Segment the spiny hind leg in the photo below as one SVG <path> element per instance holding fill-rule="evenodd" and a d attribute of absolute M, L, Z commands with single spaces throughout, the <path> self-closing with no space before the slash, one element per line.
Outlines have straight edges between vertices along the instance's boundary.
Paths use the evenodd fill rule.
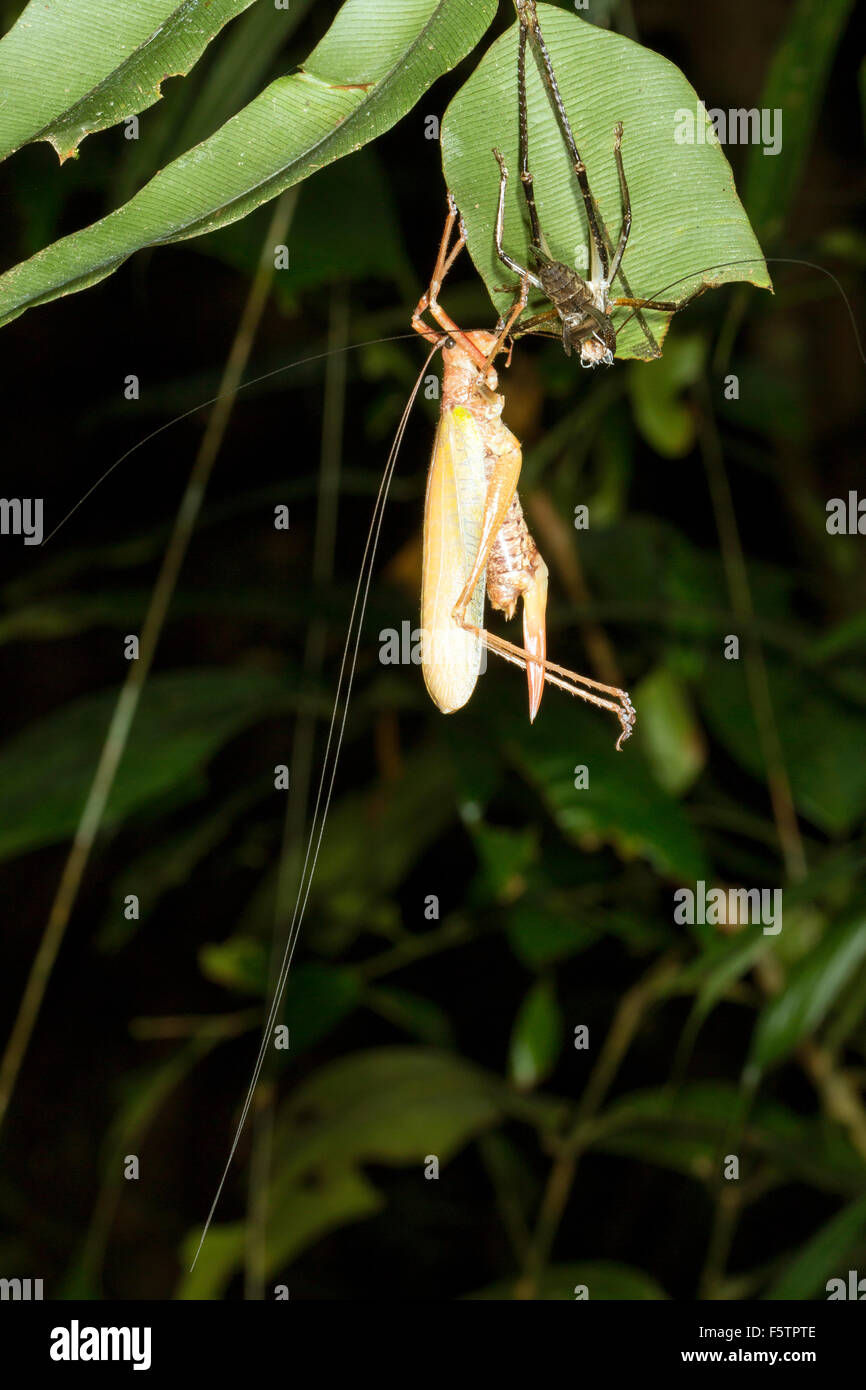
<path fill-rule="evenodd" d="M 460 625 L 481 640 L 487 649 L 525 670 L 528 663 L 543 665 L 545 681 L 562 689 L 568 693 L 615 714 L 620 722 L 621 731 L 616 744 L 617 752 L 631 735 L 636 721 L 636 713 L 627 692 L 616 687 L 609 686 L 545 660 L 539 664 L 538 658 L 513 644 L 487 631 L 464 622 Z M 614 697 L 607 700 L 604 695 Z"/>

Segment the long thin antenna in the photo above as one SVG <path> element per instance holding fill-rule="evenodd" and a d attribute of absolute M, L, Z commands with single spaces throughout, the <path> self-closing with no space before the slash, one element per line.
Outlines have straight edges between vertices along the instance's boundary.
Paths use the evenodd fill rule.
<path fill-rule="evenodd" d="M 648 298 L 655 298 L 682 283 L 713 270 L 726 268 L 738 265 L 755 263 L 796 265 L 816 270 L 825 275 L 831 280 L 839 292 L 846 306 L 850 320 L 858 353 L 866 367 L 866 356 L 852 304 L 840 280 L 825 266 L 800 258 L 754 256 L 709 266 L 681 277 L 654 291 Z M 616 326 L 617 334 L 640 311 L 634 310 Z M 721 288 L 722 286 L 709 286 L 706 288 Z"/>
<path fill-rule="evenodd" d="M 240 384 L 230 392 L 222 391 L 213 397 L 200 403 L 170 420 L 140 439 L 115 460 L 98 478 L 46 537 L 42 542 L 43 546 L 47 544 L 112 473 L 133 454 L 162 433 L 206 408 L 219 402 L 228 394 L 236 395 L 258 384 L 290 370 L 317 362 L 332 355 L 334 350 L 327 350 L 293 361 Z M 385 343 L 414 338 L 414 334 L 404 333 L 347 345 L 337 350 L 346 353 L 354 350 Z"/>
<path fill-rule="evenodd" d="M 271 1041 L 272 1032 L 281 1004 L 304 917 L 326 823 L 337 770 L 356 668 L 361 634 L 386 502 L 408 420 L 427 368 L 439 347 L 438 342 L 431 350 L 420 371 L 398 425 L 378 492 L 366 541 L 348 625 L 311 825 L 292 918 L 273 996 L 263 1030 L 261 1043 L 229 1152 L 190 1267 L 194 1269 L 211 1224 L 235 1155 Z"/>

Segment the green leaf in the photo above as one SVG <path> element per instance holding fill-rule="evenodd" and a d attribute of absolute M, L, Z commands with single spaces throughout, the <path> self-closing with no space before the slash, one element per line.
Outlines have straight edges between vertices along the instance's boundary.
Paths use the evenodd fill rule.
<path fill-rule="evenodd" d="M 247 724 L 287 707 L 287 694 L 280 678 L 255 671 L 214 669 L 150 676 L 124 758 L 121 763 L 102 823 L 103 829 L 119 825 L 144 806 L 171 791 L 189 800 L 202 788 L 198 773 L 219 748 Z M 0 832 L 0 859 L 68 838 L 75 830 L 117 699 L 117 690 L 86 696 L 28 726 L 0 750 L 0 784 L 4 789 L 5 811 Z"/>
<path fill-rule="evenodd" d="M 469 1140 L 498 1121 L 508 1100 L 501 1081 L 447 1053 L 418 1047 L 390 1047 L 361 1052 L 327 1066 L 298 1088 L 284 1109 L 279 1129 L 279 1144 L 291 1171 L 308 1169 L 335 1153 L 360 1161 L 402 1163 L 422 1160 L 427 1153 L 434 1153 L 444 1162 Z"/>
<path fill-rule="evenodd" d="M 781 993 L 766 1004 L 757 1022 L 749 1054 L 749 1066 L 763 1070 L 791 1054 L 802 1039 L 813 1033 L 821 1024 L 849 979 L 866 955 L 866 914 L 861 913 L 849 921 L 831 928 L 818 946 L 795 967 Z"/>
<path fill-rule="evenodd" d="M 289 1029 L 289 1048 L 292 1055 L 301 1055 L 327 1034 L 355 1008 L 361 999 L 361 985 L 356 972 L 349 968 L 338 967 L 322 962 L 307 962 L 290 972 L 287 984 L 282 1009 L 282 1016 Z"/>
<path fill-rule="evenodd" d="M 265 1264 L 267 1277 L 285 1268 L 305 1249 L 332 1230 L 374 1214 L 384 1205 L 381 1196 L 363 1174 L 351 1166 L 332 1164 L 318 1172 L 314 1184 L 298 1181 L 282 1190 L 278 1204 L 271 1200 L 268 1205 L 268 1235 Z M 208 1300 L 220 1298 L 232 1277 L 243 1265 L 248 1237 L 246 1224 L 237 1222 L 211 1226 L 194 1269 L 183 1277 L 175 1293 L 179 1300 Z M 189 1234 L 182 1246 L 181 1262 L 188 1272 L 198 1246 L 199 1234 L 198 1230 Z"/>
<path fill-rule="evenodd" d="M 727 1125 L 732 1125 L 743 1104 L 740 1093 L 728 1085 L 697 1083 L 675 1090 L 662 1087 L 629 1094 L 614 1102 L 602 1116 L 600 1137 L 593 1146 L 597 1149 L 676 1171 L 692 1179 L 707 1181 L 718 1168 L 719 1145 Z"/>
<path fill-rule="evenodd" d="M 164 79 L 187 74 L 219 30 L 253 2 L 247 0 L 118 0 L 33 0 L 0 44 L 0 90 L 4 91 L 0 114 L 0 159 L 32 140 L 50 141 L 62 162 L 76 153 L 78 145 L 89 134 L 113 125 L 159 101 Z M 279 13 L 272 11 L 274 24 L 279 23 Z"/>
<path fill-rule="evenodd" d="M 527 779 L 536 786 L 560 830 L 587 849 L 611 842 L 624 858 L 644 857 L 659 871 L 684 881 L 706 877 L 706 860 L 682 807 L 659 786 L 640 756 L 640 708 L 635 734 L 619 753 L 615 751 L 616 724 L 612 717 L 575 706 L 574 702 L 550 700 L 533 727 L 531 742 L 516 745 L 513 753 Z M 576 767 L 587 766 L 589 785 L 577 788 Z"/>
<path fill-rule="evenodd" d="M 424 1043 L 437 1048 L 447 1048 L 455 1045 L 454 1031 L 448 1016 L 439 1005 L 411 991 L 391 986 L 383 986 L 366 990 L 362 1002 L 381 1017 Z"/>
<path fill-rule="evenodd" d="M 783 113 L 784 125 L 782 150 L 769 156 L 760 144 L 753 145 L 749 153 L 745 182 L 745 202 L 760 237 L 768 242 L 778 240 L 802 175 L 826 82 L 837 47 L 853 5 L 853 0 L 799 0 L 788 27 L 774 57 L 760 103 L 761 109 Z"/>
<path fill-rule="evenodd" d="M 519 830 L 485 824 L 483 820 L 469 818 L 468 826 L 480 863 L 480 873 L 487 896 L 497 901 L 508 902 L 520 896 L 526 885 L 526 873 L 538 858 L 538 833 L 530 827 Z"/>
<path fill-rule="evenodd" d="M 455 815 L 452 767 L 437 748 L 424 747 L 405 759 L 402 776 L 390 786 L 388 800 L 381 805 L 381 788 L 378 782 L 365 793 L 344 797 L 338 806 L 332 809 L 319 854 L 311 893 L 314 900 L 328 900 L 330 913 L 338 912 L 343 925 L 370 925 L 371 915 L 384 908 L 391 923 L 394 918 L 394 891 L 421 853 L 441 834 Z"/>
<path fill-rule="evenodd" d="M 683 458 L 694 446 L 696 435 L 696 416 L 690 402 L 683 398 L 686 389 L 697 381 L 702 374 L 705 349 L 704 341 L 695 335 L 681 336 L 667 350 L 663 359 L 642 369 L 632 369 L 628 377 L 636 427 L 645 440 L 657 453 L 666 458 Z"/>
<path fill-rule="evenodd" d="M 305 189 L 292 222 L 291 275 L 276 278 L 276 292 L 287 304 L 294 305 L 303 292 L 339 281 L 360 281 L 379 278 L 394 286 L 408 301 L 417 287 L 406 251 L 405 239 L 395 216 L 392 191 L 382 166 L 372 150 L 363 150 L 337 166 L 326 168 Z M 202 249 L 248 274 L 255 272 L 267 226 L 261 219 L 269 213 L 265 208 L 228 228 L 215 232 L 202 245 Z M 365 214 L 347 240 L 344 215 L 346 206 L 365 206 Z"/>
<path fill-rule="evenodd" d="M 541 1301 L 578 1301 L 584 1298 L 582 1290 L 586 1289 L 589 1300 L 637 1301 L 666 1299 L 666 1294 L 650 1277 L 641 1271 L 616 1262 L 599 1260 L 570 1264 L 548 1266 L 541 1275 L 534 1296 Z M 476 1300 L 509 1300 L 523 1297 L 520 1278 L 510 1280 L 503 1280 L 467 1297 Z"/>
<path fill-rule="evenodd" d="M 208 67 L 193 106 L 185 112 L 183 124 L 173 137 L 173 149 L 181 152 L 204 139 L 253 96 L 283 46 L 305 17 L 315 0 L 292 0 L 288 8 L 277 11 L 272 4 L 257 4 L 237 22 L 225 36 Z"/>
<path fill-rule="evenodd" d="M 852 756 L 862 737 L 864 712 L 859 700 L 844 698 L 824 679 L 783 658 L 768 657 L 767 670 L 775 720 L 796 805 L 801 812 L 823 830 L 836 836 L 845 832 L 866 812 L 866 760 Z M 701 692 L 702 704 L 711 728 L 738 764 L 763 781 L 765 770 L 745 675 L 744 662 L 718 659 L 708 665 Z M 862 676 L 852 667 L 855 680 L 862 690 Z"/>
<path fill-rule="evenodd" d="M 680 299 L 701 285 L 715 286 L 742 279 L 767 288 L 771 285 L 761 251 L 737 196 L 730 168 L 721 147 L 705 138 L 707 123 L 694 90 L 673 64 L 619 34 L 607 32 L 550 6 L 539 5 L 538 14 L 580 154 L 586 165 L 593 195 L 615 245 L 621 220 L 621 199 L 613 151 L 613 127 L 618 120 L 624 125 L 623 155 L 634 221 L 623 264 L 634 296 Z M 493 238 L 500 176 L 490 148 L 495 143 L 504 154 L 510 175 L 505 209 L 504 248 L 525 266 L 530 256 L 526 211 L 518 176 L 517 25 L 492 46 L 473 75 L 451 102 L 443 120 L 441 136 L 445 176 L 466 222 L 469 250 L 499 312 L 505 311 L 513 295 L 500 289 L 513 278 L 496 256 Z M 533 55 L 526 61 L 530 139 L 529 157 L 542 229 L 554 257 L 581 271 L 587 268 L 589 239 L 583 205 L 562 137 Z M 637 321 L 632 320 L 617 340 L 620 357 L 652 355 Z M 678 111 L 692 112 L 699 139 L 677 144 Z M 658 341 L 662 341 L 670 316 L 653 311 L 646 318 Z"/>
<path fill-rule="evenodd" d="M 217 943 L 207 943 L 201 946 L 198 953 L 199 966 L 204 977 L 222 986 L 261 997 L 265 994 L 267 986 L 267 954 L 261 942 L 248 937 L 234 936 L 223 942 Z"/>
<path fill-rule="evenodd" d="M 435 81 L 471 51 L 493 18 L 496 0 L 348 0 L 300 73 L 278 79 L 210 138 L 164 168 L 127 204 L 84 230 L 65 237 L 0 277 L 0 324 L 10 321 L 31 307 L 93 285 L 113 272 L 128 256 L 146 246 L 182 240 L 228 225 L 329 163 L 357 149 L 391 128 Z M 347 209 L 347 235 L 352 229 Z"/>
<path fill-rule="evenodd" d="M 848 1257 L 866 1234 L 866 1197 L 861 1197 L 838 1213 L 798 1250 L 792 1253 L 781 1274 L 763 1296 L 771 1300 L 802 1300 L 811 1298 L 819 1293 L 826 1298 L 826 1281 L 834 1277 L 844 1279 L 847 1288 Z"/>
<path fill-rule="evenodd" d="M 510 944 L 518 958 L 531 968 L 538 968 L 586 949 L 597 941 L 603 930 L 595 916 L 589 924 L 579 912 L 558 908 L 555 902 L 540 902 L 532 898 L 524 898 L 510 907 L 505 918 L 505 925 Z"/>
<path fill-rule="evenodd" d="M 427 1154 L 433 1153 L 444 1162 L 472 1138 L 498 1121 L 509 1098 L 500 1081 L 448 1054 L 420 1048 L 386 1048 L 358 1053 L 322 1068 L 297 1089 L 278 1115 L 273 1151 L 280 1159 L 271 1187 L 267 1266 L 269 1274 L 283 1267 L 324 1232 L 372 1213 L 381 1206 L 381 1198 L 358 1170 L 359 1162 L 418 1163 L 418 1173 Z M 244 1229 L 239 1225 L 214 1229 L 208 1236 L 195 1271 L 182 1282 L 180 1298 L 216 1298 L 244 1259 Z M 198 1242 L 198 1235 L 190 1235 L 184 1245 L 187 1268 Z"/>
<path fill-rule="evenodd" d="M 555 1067 L 563 1045 L 563 1019 L 550 981 L 540 980 L 531 989 L 522 1003 L 513 1027 L 509 1048 L 509 1075 L 514 1084 L 522 1089 L 531 1089 L 549 1076 Z"/>
<path fill-rule="evenodd" d="M 706 1018 L 731 985 L 749 970 L 758 958 L 769 951 L 769 939 L 761 934 L 754 934 L 747 931 L 711 942 L 702 955 L 682 972 L 679 982 L 687 988 L 696 988 L 696 993 L 690 1021 L 695 1028 Z"/>
<path fill-rule="evenodd" d="M 635 706 L 640 709 L 642 739 L 648 760 L 661 787 L 672 795 L 682 795 L 700 774 L 706 760 L 706 744 L 688 697 L 685 683 L 669 668 L 660 666 L 642 680 L 634 693 Z"/>
<path fill-rule="evenodd" d="M 859 1194 L 863 1188 L 864 1161 L 838 1127 L 821 1117 L 810 1119 L 774 1100 L 758 1097 L 750 1104 L 748 1092 L 725 1082 L 695 1082 L 679 1088 L 661 1087 L 630 1093 L 613 1102 L 600 1118 L 594 1149 L 669 1169 L 704 1183 L 719 1174 L 722 1160 L 736 1134 L 741 1134 L 743 1149 L 770 1166 L 780 1181 L 798 1181 L 830 1193 Z"/>

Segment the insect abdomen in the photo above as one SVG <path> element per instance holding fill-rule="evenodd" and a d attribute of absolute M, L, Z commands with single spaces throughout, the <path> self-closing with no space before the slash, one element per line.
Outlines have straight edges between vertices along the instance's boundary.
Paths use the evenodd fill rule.
<path fill-rule="evenodd" d="M 443 714 L 461 708 L 471 697 L 481 667 L 482 640 L 458 625 L 453 618 L 453 608 L 467 580 L 479 546 L 486 494 L 484 448 L 478 427 L 468 408 L 454 407 L 441 416 L 428 478 L 425 506 L 421 616 L 422 636 L 422 671 L 429 694 Z M 466 611 L 466 622 L 477 628 L 483 628 L 484 577 L 482 573 Z"/>

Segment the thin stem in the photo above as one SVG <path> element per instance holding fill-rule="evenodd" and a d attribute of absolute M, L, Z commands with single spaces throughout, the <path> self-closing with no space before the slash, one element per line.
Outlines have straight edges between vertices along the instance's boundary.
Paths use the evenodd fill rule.
<path fill-rule="evenodd" d="M 720 1178 L 717 1190 L 709 1241 L 704 1264 L 699 1278 L 697 1300 L 710 1300 L 716 1296 L 716 1292 L 722 1285 L 742 1206 L 742 1198 L 736 1183 Z"/>
<path fill-rule="evenodd" d="M 667 990 L 679 967 L 679 959 L 669 954 L 661 960 L 622 998 L 582 1097 L 569 1133 L 552 1163 L 523 1272 L 515 1287 L 515 1299 L 534 1299 L 569 1200 L 580 1157 L 591 1136 L 590 1121 L 602 1105 L 620 1065 L 648 1010 Z"/>
<path fill-rule="evenodd" d="M 722 560 L 733 610 L 743 629 L 746 679 L 767 774 L 767 782 L 780 845 L 789 878 L 795 882 L 805 877 L 807 870 L 806 856 L 775 718 L 763 650 L 755 630 L 755 613 L 732 496 L 707 388 L 705 383 L 701 392 L 701 448 L 720 541 Z"/>
<path fill-rule="evenodd" d="M 468 920 L 453 914 L 436 930 L 420 935 L 409 936 L 397 945 L 366 962 L 357 969 L 362 981 L 367 982 L 396 971 L 438 952 L 464 944 L 473 936 Z"/>
<path fill-rule="evenodd" d="M 332 287 L 320 457 L 318 500 L 311 575 L 312 587 L 319 592 L 333 578 L 347 372 L 345 348 L 349 340 L 349 300 L 345 285 Z M 269 966 L 268 998 L 275 992 L 291 918 L 292 894 L 300 873 L 302 836 L 308 813 L 316 724 L 315 715 L 302 708 L 295 719 L 290 770 L 290 793 L 286 807 L 274 907 L 274 926 Z M 249 1300 L 263 1300 L 267 1267 L 266 1237 L 269 1187 L 276 1092 L 270 1084 L 256 1097 L 251 1144 L 247 1234 L 245 1249 L 245 1297 Z M 308 628 L 303 665 L 305 680 L 314 680 L 323 668 L 328 627 L 323 619 L 315 617 Z"/>
<path fill-rule="evenodd" d="M 267 235 L 265 248 L 232 345 L 220 389 L 182 498 L 140 634 L 139 659 L 131 663 L 114 711 L 81 816 L 0 1066 L 0 1126 L 4 1119 L 83 878 L 125 748 L 215 461 L 218 455 L 259 322 L 269 294 L 273 268 L 273 246 L 284 240 L 297 196 L 296 189 L 279 198 Z"/>

